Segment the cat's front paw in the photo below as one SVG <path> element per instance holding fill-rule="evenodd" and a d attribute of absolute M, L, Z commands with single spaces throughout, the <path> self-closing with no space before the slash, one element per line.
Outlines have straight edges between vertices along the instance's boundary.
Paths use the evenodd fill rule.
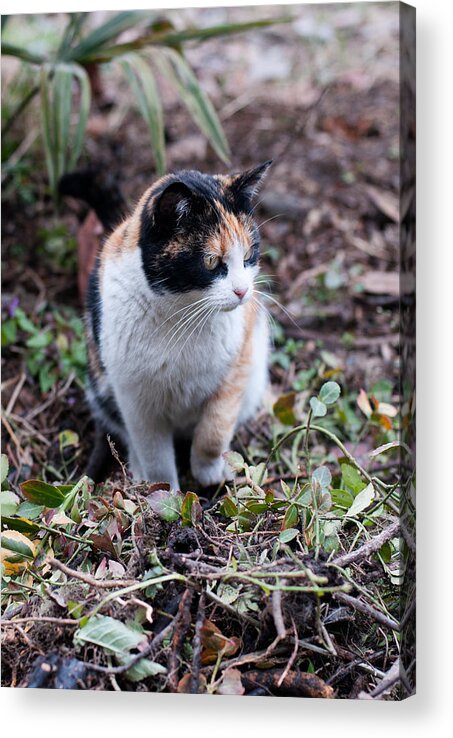
<path fill-rule="evenodd" d="M 194 478 L 204 487 L 213 486 L 231 478 L 231 469 L 226 463 L 222 456 L 211 459 L 204 459 L 200 457 L 195 453 L 191 453 L 191 468 Z"/>

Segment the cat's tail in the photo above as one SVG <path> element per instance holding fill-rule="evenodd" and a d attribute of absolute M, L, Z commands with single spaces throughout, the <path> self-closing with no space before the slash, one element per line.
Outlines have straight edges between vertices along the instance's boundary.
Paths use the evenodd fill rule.
<path fill-rule="evenodd" d="M 122 219 L 126 211 L 126 203 L 116 180 L 110 174 L 91 168 L 70 172 L 62 176 L 59 182 L 59 193 L 64 196 L 70 196 L 85 202 L 93 209 L 106 231 L 112 231 Z"/>

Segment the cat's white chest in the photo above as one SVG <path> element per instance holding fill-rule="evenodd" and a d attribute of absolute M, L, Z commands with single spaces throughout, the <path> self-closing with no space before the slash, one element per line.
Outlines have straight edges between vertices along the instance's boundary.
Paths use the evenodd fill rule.
<path fill-rule="evenodd" d="M 214 313 L 195 307 L 173 307 L 160 295 L 152 295 L 132 256 L 122 264 L 109 265 L 109 271 L 105 276 L 102 321 L 102 356 L 116 391 L 132 386 L 139 395 L 144 408 L 148 407 L 169 420 L 174 426 L 182 429 L 191 427 L 198 420 L 204 401 L 218 389 L 241 345 L 244 327 L 243 309 Z M 134 292 L 125 296 L 124 283 L 126 277 L 134 286 Z M 135 272 L 133 281 L 130 272 Z"/>

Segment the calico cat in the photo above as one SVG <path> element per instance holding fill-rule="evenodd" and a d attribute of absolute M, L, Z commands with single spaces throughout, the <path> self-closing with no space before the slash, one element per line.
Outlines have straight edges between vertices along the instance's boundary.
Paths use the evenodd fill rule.
<path fill-rule="evenodd" d="M 269 341 L 266 317 L 257 300 L 253 285 L 259 269 L 260 243 L 258 228 L 253 217 L 252 199 L 271 162 L 266 163 L 239 174 L 211 176 L 187 169 L 164 176 L 145 192 L 131 214 L 106 239 L 90 277 L 87 295 L 86 323 L 89 363 L 87 396 L 97 427 L 97 441 L 87 473 L 96 480 L 100 473 L 99 455 L 108 433 L 121 440 L 127 449 L 129 467 L 134 479 L 169 483 L 174 490 L 179 488 L 174 446 L 176 436 L 191 438 L 191 473 L 202 486 L 217 485 L 230 475 L 223 455 L 228 449 L 236 428 L 257 413 L 266 387 Z"/>

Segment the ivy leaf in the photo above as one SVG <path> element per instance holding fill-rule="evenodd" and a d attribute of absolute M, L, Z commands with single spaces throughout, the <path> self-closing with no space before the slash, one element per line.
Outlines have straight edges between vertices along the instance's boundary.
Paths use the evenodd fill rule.
<path fill-rule="evenodd" d="M 320 401 L 326 405 L 330 405 L 335 403 L 338 399 L 341 393 L 341 389 L 337 382 L 333 381 L 328 381 L 322 385 L 318 396 Z"/>
<path fill-rule="evenodd" d="M 321 417 L 325 416 L 327 412 L 327 408 L 325 404 L 316 397 L 314 396 L 310 398 L 310 406 L 312 411 L 313 417 Z"/>

